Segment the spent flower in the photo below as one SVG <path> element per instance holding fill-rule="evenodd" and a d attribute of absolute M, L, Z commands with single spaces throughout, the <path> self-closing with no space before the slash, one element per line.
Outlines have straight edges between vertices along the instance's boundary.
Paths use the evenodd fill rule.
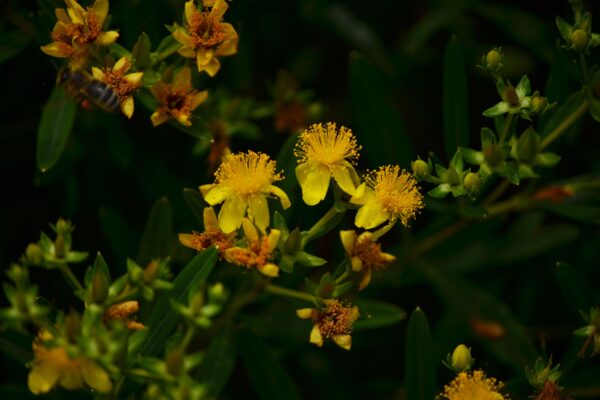
<path fill-rule="evenodd" d="M 359 315 L 358 307 L 353 307 L 347 306 L 336 299 L 324 300 L 322 308 L 303 308 L 296 311 L 298 317 L 304 319 L 312 319 L 314 324 L 310 334 L 310 342 L 322 348 L 324 338 L 333 340 L 337 345 L 346 350 L 350 350 L 352 342 L 351 333 L 354 322 L 358 319 Z"/>
<path fill-rule="evenodd" d="M 215 246 L 222 257 L 227 249 L 233 246 L 236 234 L 235 231 L 225 234 L 219 226 L 217 216 L 213 208 L 211 207 L 206 207 L 203 211 L 204 230 L 202 233 L 194 232 L 190 234 L 183 233 L 179 234 L 179 240 L 182 245 L 200 252 L 205 250 L 211 246 Z"/>

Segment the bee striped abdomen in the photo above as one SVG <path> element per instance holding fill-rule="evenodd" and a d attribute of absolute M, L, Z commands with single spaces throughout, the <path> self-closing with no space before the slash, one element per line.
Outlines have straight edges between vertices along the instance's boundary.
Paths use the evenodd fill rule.
<path fill-rule="evenodd" d="M 119 99 L 117 95 L 110 86 L 103 82 L 93 79 L 84 87 L 83 92 L 88 99 L 94 104 L 103 110 L 111 112 L 116 111 L 119 105 Z"/>

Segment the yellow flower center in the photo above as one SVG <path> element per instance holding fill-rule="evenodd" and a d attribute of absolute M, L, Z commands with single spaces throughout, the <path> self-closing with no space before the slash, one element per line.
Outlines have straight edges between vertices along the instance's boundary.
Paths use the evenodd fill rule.
<path fill-rule="evenodd" d="M 246 153 L 239 153 L 229 156 L 219 167 L 215 174 L 217 184 L 220 184 L 225 186 L 237 195 L 250 195 L 262 193 L 274 182 L 282 179 L 282 174 L 275 171 L 276 167 L 275 161 L 271 160 L 269 156 L 263 153 L 256 153 L 251 150 Z"/>
<path fill-rule="evenodd" d="M 129 70 L 131 66 L 130 62 L 126 62 L 123 66 L 117 69 L 110 68 L 106 68 L 103 70 L 104 74 L 104 82 L 111 86 L 114 92 L 116 93 L 120 100 L 122 100 L 129 96 L 136 88 L 135 85 L 125 78 L 125 73 Z"/>
<path fill-rule="evenodd" d="M 373 241 L 369 238 L 360 238 L 354 246 L 354 256 L 358 257 L 362 262 L 365 268 L 370 269 L 378 270 L 387 265 L 391 261 L 384 257 L 379 243 Z"/>
<path fill-rule="evenodd" d="M 361 148 L 358 144 L 351 130 L 342 126 L 338 130 L 335 123 L 327 123 L 326 125 L 322 124 L 314 124 L 301 134 L 295 149 L 294 153 L 300 163 L 307 161 L 315 161 L 328 167 L 331 167 L 340 162 L 346 160 L 352 162 L 358 158 L 358 152 Z"/>
<path fill-rule="evenodd" d="M 200 252 L 205 250 L 209 247 L 214 245 L 222 256 L 225 251 L 233 245 L 231 240 L 229 236 L 218 229 L 212 228 L 208 228 L 203 233 L 193 232 L 191 238 L 190 243 L 191 247 Z"/>
<path fill-rule="evenodd" d="M 366 179 L 368 185 L 374 190 L 376 199 L 381 205 L 385 212 L 392 214 L 392 218 L 400 218 L 402 224 L 407 225 L 409 220 L 415 217 L 418 212 L 424 207 L 423 201 L 423 197 L 418 188 L 416 179 L 411 175 L 397 166 L 383 166 L 368 175 Z"/>
<path fill-rule="evenodd" d="M 229 249 L 226 253 L 226 258 L 229 262 L 249 268 L 263 266 L 269 262 L 271 258 L 271 253 L 268 236 L 263 236 L 262 239 L 250 242 L 248 248 L 235 247 Z"/>
<path fill-rule="evenodd" d="M 159 96 L 160 107 L 160 111 L 169 116 L 176 116 L 180 115 L 189 116 L 192 111 L 192 104 L 195 91 L 184 87 L 173 88 L 172 86 L 167 86 L 164 93 Z"/>
<path fill-rule="evenodd" d="M 351 333 L 353 321 L 352 314 L 352 307 L 345 307 L 340 301 L 333 299 L 325 301 L 325 309 L 316 313 L 315 321 L 319 328 L 320 333 L 325 337 L 328 338 L 339 335 L 345 335 Z"/>
<path fill-rule="evenodd" d="M 495 379 L 486 377 L 482 370 L 476 370 L 471 373 L 465 372 L 460 373 L 451 383 L 445 386 L 442 396 L 448 400 L 503 400 L 507 398 L 498 392 L 502 388 L 503 384 Z"/>
<path fill-rule="evenodd" d="M 218 45 L 223 42 L 225 36 L 221 28 L 219 20 L 212 16 L 210 12 L 206 11 L 196 12 L 192 15 L 189 27 L 189 31 L 192 38 L 192 47 L 196 49 L 201 47 L 206 48 L 210 48 Z"/>

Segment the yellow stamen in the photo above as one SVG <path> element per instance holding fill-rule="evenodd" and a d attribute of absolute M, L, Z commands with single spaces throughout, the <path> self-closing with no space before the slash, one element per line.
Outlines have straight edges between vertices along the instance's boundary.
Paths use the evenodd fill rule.
<path fill-rule="evenodd" d="M 441 396 L 448 400 L 504 400 L 508 398 L 498 392 L 504 385 L 494 378 L 489 378 L 485 376 L 484 372 L 480 370 L 476 370 L 471 373 L 467 372 L 460 372 L 452 382 L 445 386 L 444 391 Z"/>
<path fill-rule="evenodd" d="M 362 148 L 358 144 L 351 130 L 342 126 L 338 130 L 335 123 L 330 123 L 324 124 L 314 124 L 301 134 L 295 149 L 294 154 L 298 159 L 298 163 L 302 163 L 308 161 L 315 161 L 331 168 L 336 164 L 345 160 L 353 163 L 359 156 L 358 151 Z"/>
<path fill-rule="evenodd" d="M 266 192 L 269 186 L 274 182 L 282 179 L 282 174 L 275 171 L 276 167 L 275 161 L 271 160 L 269 156 L 263 153 L 256 153 L 251 150 L 246 153 L 240 153 L 234 154 L 227 158 L 219 167 L 215 174 L 217 184 L 223 185 L 237 195 L 248 196 Z"/>
<path fill-rule="evenodd" d="M 325 300 L 325 309 L 316 313 L 315 321 L 319 328 L 319 330 L 324 337 L 329 338 L 340 335 L 346 335 L 351 333 L 354 321 L 353 314 L 353 308 L 345 306 L 339 301 L 335 299 Z"/>
<path fill-rule="evenodd" d="M 192 45 L 193 49 L 204 48 L 211 48 L 218 45 L 224 41 L 225 35 L 221 28 L 220 20 L 214 17 L 210 11 L 203 11 L 201 12 L 195 11 L 191 17 L 189 28 L 192 40 Z"/>

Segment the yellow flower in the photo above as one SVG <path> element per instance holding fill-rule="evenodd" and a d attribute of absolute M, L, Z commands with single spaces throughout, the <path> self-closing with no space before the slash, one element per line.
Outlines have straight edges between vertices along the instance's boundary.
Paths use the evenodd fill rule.
<path fill-rule="evenodd" d="M 332 339 L 337 345 L 346 350 L 350 350 L 352 341 L 351 334 L 352 326 L 359 316 L 358 306 L 350 307 L 344 305 L 339 301 L 335 299 L 324 300 L 324 309 L 318 309 L 310 308 L 298 309 L 296 312 L 298 317 L 304 319 L 312 319 L 314 324 L 310 334 L 310 342 L 319 347 L 323 347 L 323 338 Z"/>
<path fill-rule="evenodd" d="M 443 399 L 452 400 L 503 400 L 508 399 L 498 391 L 503 387 L 502 383 L 493 378 L 488 378 L 482 370 L 476 370 L 472 372 L 460 372 L 452 382 L 445 386 L 444 391 L 441 395 Z"/>
<path fill-rule="evenodd" d="M 157 110 L 152 114 L 151 119 L 153 125 L 157 126 L 167 121 L 172 118 L 176 119 L 179 123 L 185 126 L 191 126 L 190 116 L 193 110 L 205 101 L 208 96 L 208 91 L 197 92 L 191 85 L 191 72 L 188 67 L 184 67 L 174 76 L 172 84 L 166 84 L 160 81 L 153 85 L 150 90 L 159 103 Z"/>
<path fill-rule="evenodd" d="M 424 207 L 423 197 L 418 188 L 416 179 L 411 175 L 397 166 L 384 166 L 366 176 L 366 182 L 361 184 L 350 202 L 361 206 L 355 218 L 355 223 L 357 227 L 368 229 L 378 226 L 388 220 L 392 223 L 399 219 L 403 225 L 408 226 L 409 220 L 415 218 L 416 214 Z"/>
<path fill-rule="evenodd" d="M 356 272 L 362 272 L 363 276 L 359 284 L 359 291 L 362 290 L 369 284 L 373 270 L 377 271 L 382 269 L 387 265 L 395 260 L 395 256 L 381 251 L 381 245 L 375 241 L 382 235 L 376 233 L 368 232 L 364 232 L 359 235 L 353 230 L 340 231 L 340 235 L 343 246 L 351 261 L 352 270 Z"/>
<path fill-rule="evenodd" d="M 193 232 L 192 234 L 179 234 L 179 240 L 181 244 L 200 252 L 205 250 L 211 246 L 215 246 L 219 252 L 221 256 L 224 256 L 224 252 L 229 248 L 233 246 L 233 241 L 236 235 L 235 232 L 233 232 L 226 234 L 219 228 L 217 217 L 213 208 L 211 207 L 206 207 L 203 211 L 204 232 L 202 233 Z"/>
<path fill-rule="evenodd" d="M 218 218 L 219 226 L 223 232 L 229 233 L 237 229 L 241 225 L 242 219 L 248 210 L 248 217 L 264 232 L 269 224 L 270 216 L 267 201 L 267 195 L 273 195 L 279 198 L 283 207 L 287 209 L 290 205 L 289 199 L 285 192 L 271 183 L 282 179 L 281 174 L 276 172 L 276 164 L 266 154 L 249 151 L 245 153 L 238 153 L 230 155 L 224 160 L 215 173 L 215 184 L 203 185 L 199 188 L 206 202 L 212 205 L 223 203 Z"/>
<path fill-rule="evenodd" d="M 271 262 L 273 252 L 276 247 L 281 235 L 280 231 L 276 229 L 271 229 L 268 235 L 260 235 L 254 226 L 248 219 L 244 218 L 242 222 L 242 226 L 247 240 L 247 247 L 232 247 L 224 251 L 224 257 L 228 262 L 248 268 L 254 268 L 263 274 L 270 277 L 278 277 L 279 267 L 275 264 Z"/>
<path fill-rule="evenodd" d="M 127 302 L 118 303 L 111 306 L 106 310 L 103 316 L 103 321 L 107 322 L 115 320 L 122 321 L 126 324 L 127 328 L 131 330 L 140 330 L 145 329 L 145 326 L 141 323 L 131 319 L 131 314 L 136 313 L 139 309 L 139 305 L 138 301 L 125 301 Z"/>
<path fill-rule="evenodd" d="M 106 46 L 115 42 L 119 35 L 117 31 L 102 32 L 102 27 L 107 17 L 109 6 L 108 0 L 96 0 L 92 6 L 85 9 L 74 0 L 65 0 L 68 9 L 55 9 L 55 13 L 58 20 L 53 29 L 51 35 L 53 40 L 50 44 L 40 47 L 42 51 L 50 56 L 62 58 L 70 58 L 71 67 L 76 68 L 84 67 L 90 45 Z"/>
<path fill-rule="evenodd" d="M 358 157 L 358 153 L 360 149 L 351 130 L 343 126 L 338 130 L 335 123 L 313 124 L 308 129 L 301 133 L 295 149 L 295 153 L 299 164 L 296 169 L 296 175 L 302 190 L 304 202 L 309 205 L 315 205 L 325 198 L 329 185 L 332 176 L 341 189 L 352 196 L 356 190 L 355 183 L 358 179 L 352 164 Z"/>
<path fill-rule="evenodd" d="M 186 27 L 177 26 L 172 35 L 182 45 L 177 52 L 184 57 L 195 58 L 199 72 L 206 71 L 212 78 L 220 68 L 220 62 L 218 57 L 234 55 L 237 51 L 238 35 L 232 25 L 228 23 L 221 22 L 222 18 L 228 7 L 227 3 L 223 0 L 205 1 L 203 7 L 210 7 L 210 10 L 199 11 L 196 7 L 194 0 L 191 0 L 185 3 L 185 13 Z"/>
<path fill-rule="evenodd" d="M 92 66 L 92 73 L 94 78 L 108 84 L 119 98 L 120 109 L 127 118 L 131 118 L 134 111 L 134 103 L 132 93 L 141 85 L 141 81 L 143 76 L 143 72 L 136 72 L 125 75 L 132 65 L 131 60 L 125 57 L 121 57 L 112 67 L 107 67 L 102 70 Z"/>
<path fill-rule="evenodd" d="M 80 357 L 70 358 L 67 353 L 64 347 L 48 347 L 44 342 L 52 340 L 52 335 L 46 331 L 41 331 L 38 337 L 34 340 L 33 345 L 34 357 L 33 366 L 29 374 L 28 381 L 28 386 L 32 393 L 36 394 L 42 394 L 51 390 L 54 386 L 59 385 L 70 390 L 78 389 L 84 387 L 84 382 L 90 387 L 95 390 L 102 393 L 108 393 L 112 388 L 112 384 L 106 371 L 96 363 L 84 357 Z"/>

